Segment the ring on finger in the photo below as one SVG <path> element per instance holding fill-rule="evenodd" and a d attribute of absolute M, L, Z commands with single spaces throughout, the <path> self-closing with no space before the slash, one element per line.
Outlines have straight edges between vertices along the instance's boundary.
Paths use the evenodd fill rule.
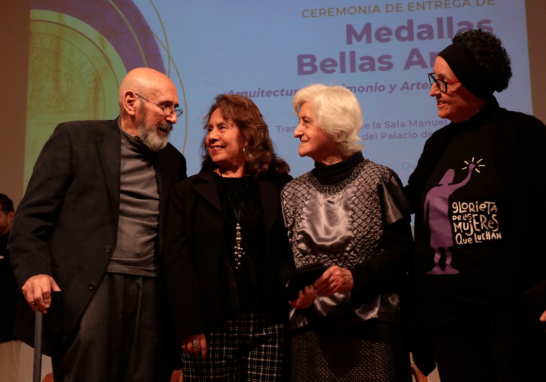
<path fill-rule="evenodd" d="M 193 340 L 192 345 L 194 350 L 199 350 L 200 346 L 200 344 L 198 340 Z"/>

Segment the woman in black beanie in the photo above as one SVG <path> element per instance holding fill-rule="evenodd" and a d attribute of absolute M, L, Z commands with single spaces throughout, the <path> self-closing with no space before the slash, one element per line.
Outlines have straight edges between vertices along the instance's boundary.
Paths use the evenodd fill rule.
<path fill-rule="evenodd" d="M 546 255 L 542 238 L 546 229 L 546 178 L 543 174 L 546 167 L 546 126 L 533 116 L 501 109 L 492 93 L 507 89 L 511 74 L 510 59 L 498 38 L 491 33 L 481 30 L 472 30 L 455 35 L 452 44 L 439 53 L 429 77 L 431 85 L 430 95 L 436 99 L 439 117 L 449 119 L 452 123 L 433 134 L 428 141 L 405 190 L 415 217 L 415 299 L 413 323 L 424 328 L 432 340 L 432 346 L 442 382 L 459 381 L 546 381 L 544 366 L 546 345 L 544 328 L 540 323 L 546 319 Z"/>

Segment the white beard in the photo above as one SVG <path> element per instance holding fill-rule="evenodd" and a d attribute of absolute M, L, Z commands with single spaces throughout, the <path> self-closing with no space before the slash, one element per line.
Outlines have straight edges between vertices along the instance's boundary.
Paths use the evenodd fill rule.
<path fill-rule="evenodd" d="M 150 150 L 155 152 L 161 150 L 167 145 L 169 136 L 172 129 L 172 125 L 165 121 L 155 126 L 151 126 L 149 127 L 145 126 L 146 116 L 146 112 L 144 108 L 142 108 L 141 121 L 139 121 L 137 135 L 140 139 Z M 160 128 L 169 132 L 165 135 L 158 135 L 157 130 Z"/>

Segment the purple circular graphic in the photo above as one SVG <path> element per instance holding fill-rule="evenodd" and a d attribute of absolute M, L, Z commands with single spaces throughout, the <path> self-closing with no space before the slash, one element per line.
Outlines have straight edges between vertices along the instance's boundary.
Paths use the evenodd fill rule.
<path fill-rule="evenodd" d="M 150 67 L 165 74 L 165 68 L 160 51 L 152 32 L 146 20 L 136 5 L 130 0 L 121 0 L 116 2 L 117 9 L 107 0 L 96 0 L 92 2 L 68 0 L 32 0 L 30 9 L 52 11 L 69 15 L 86 23 L 103 35 L 117 51 L 128 71 L 138 67 Z"/>

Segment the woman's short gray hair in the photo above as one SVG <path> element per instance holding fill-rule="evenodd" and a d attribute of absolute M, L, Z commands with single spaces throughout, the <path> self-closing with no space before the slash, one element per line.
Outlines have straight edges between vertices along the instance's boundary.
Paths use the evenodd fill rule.
<path fill-rule="evenodd" d="M 317 124 L 321 130 L 339 144 L 340 150 L 345 157 L 362 150 L 364 146 L 359 144 L 360 139 L 358 133 L 362 126 L 363 121 L 362 116 L 362 108 L 355 95 L 349 90 L 340 86 L 328 86 L 321 84 L 314 84 L 301 89 L 295 94 L 293 101 L 293 108 L 297 117 L 299 115 L 299 111 L 303 104 L 307 102 L 311 102 L 311 107 Z"/>

